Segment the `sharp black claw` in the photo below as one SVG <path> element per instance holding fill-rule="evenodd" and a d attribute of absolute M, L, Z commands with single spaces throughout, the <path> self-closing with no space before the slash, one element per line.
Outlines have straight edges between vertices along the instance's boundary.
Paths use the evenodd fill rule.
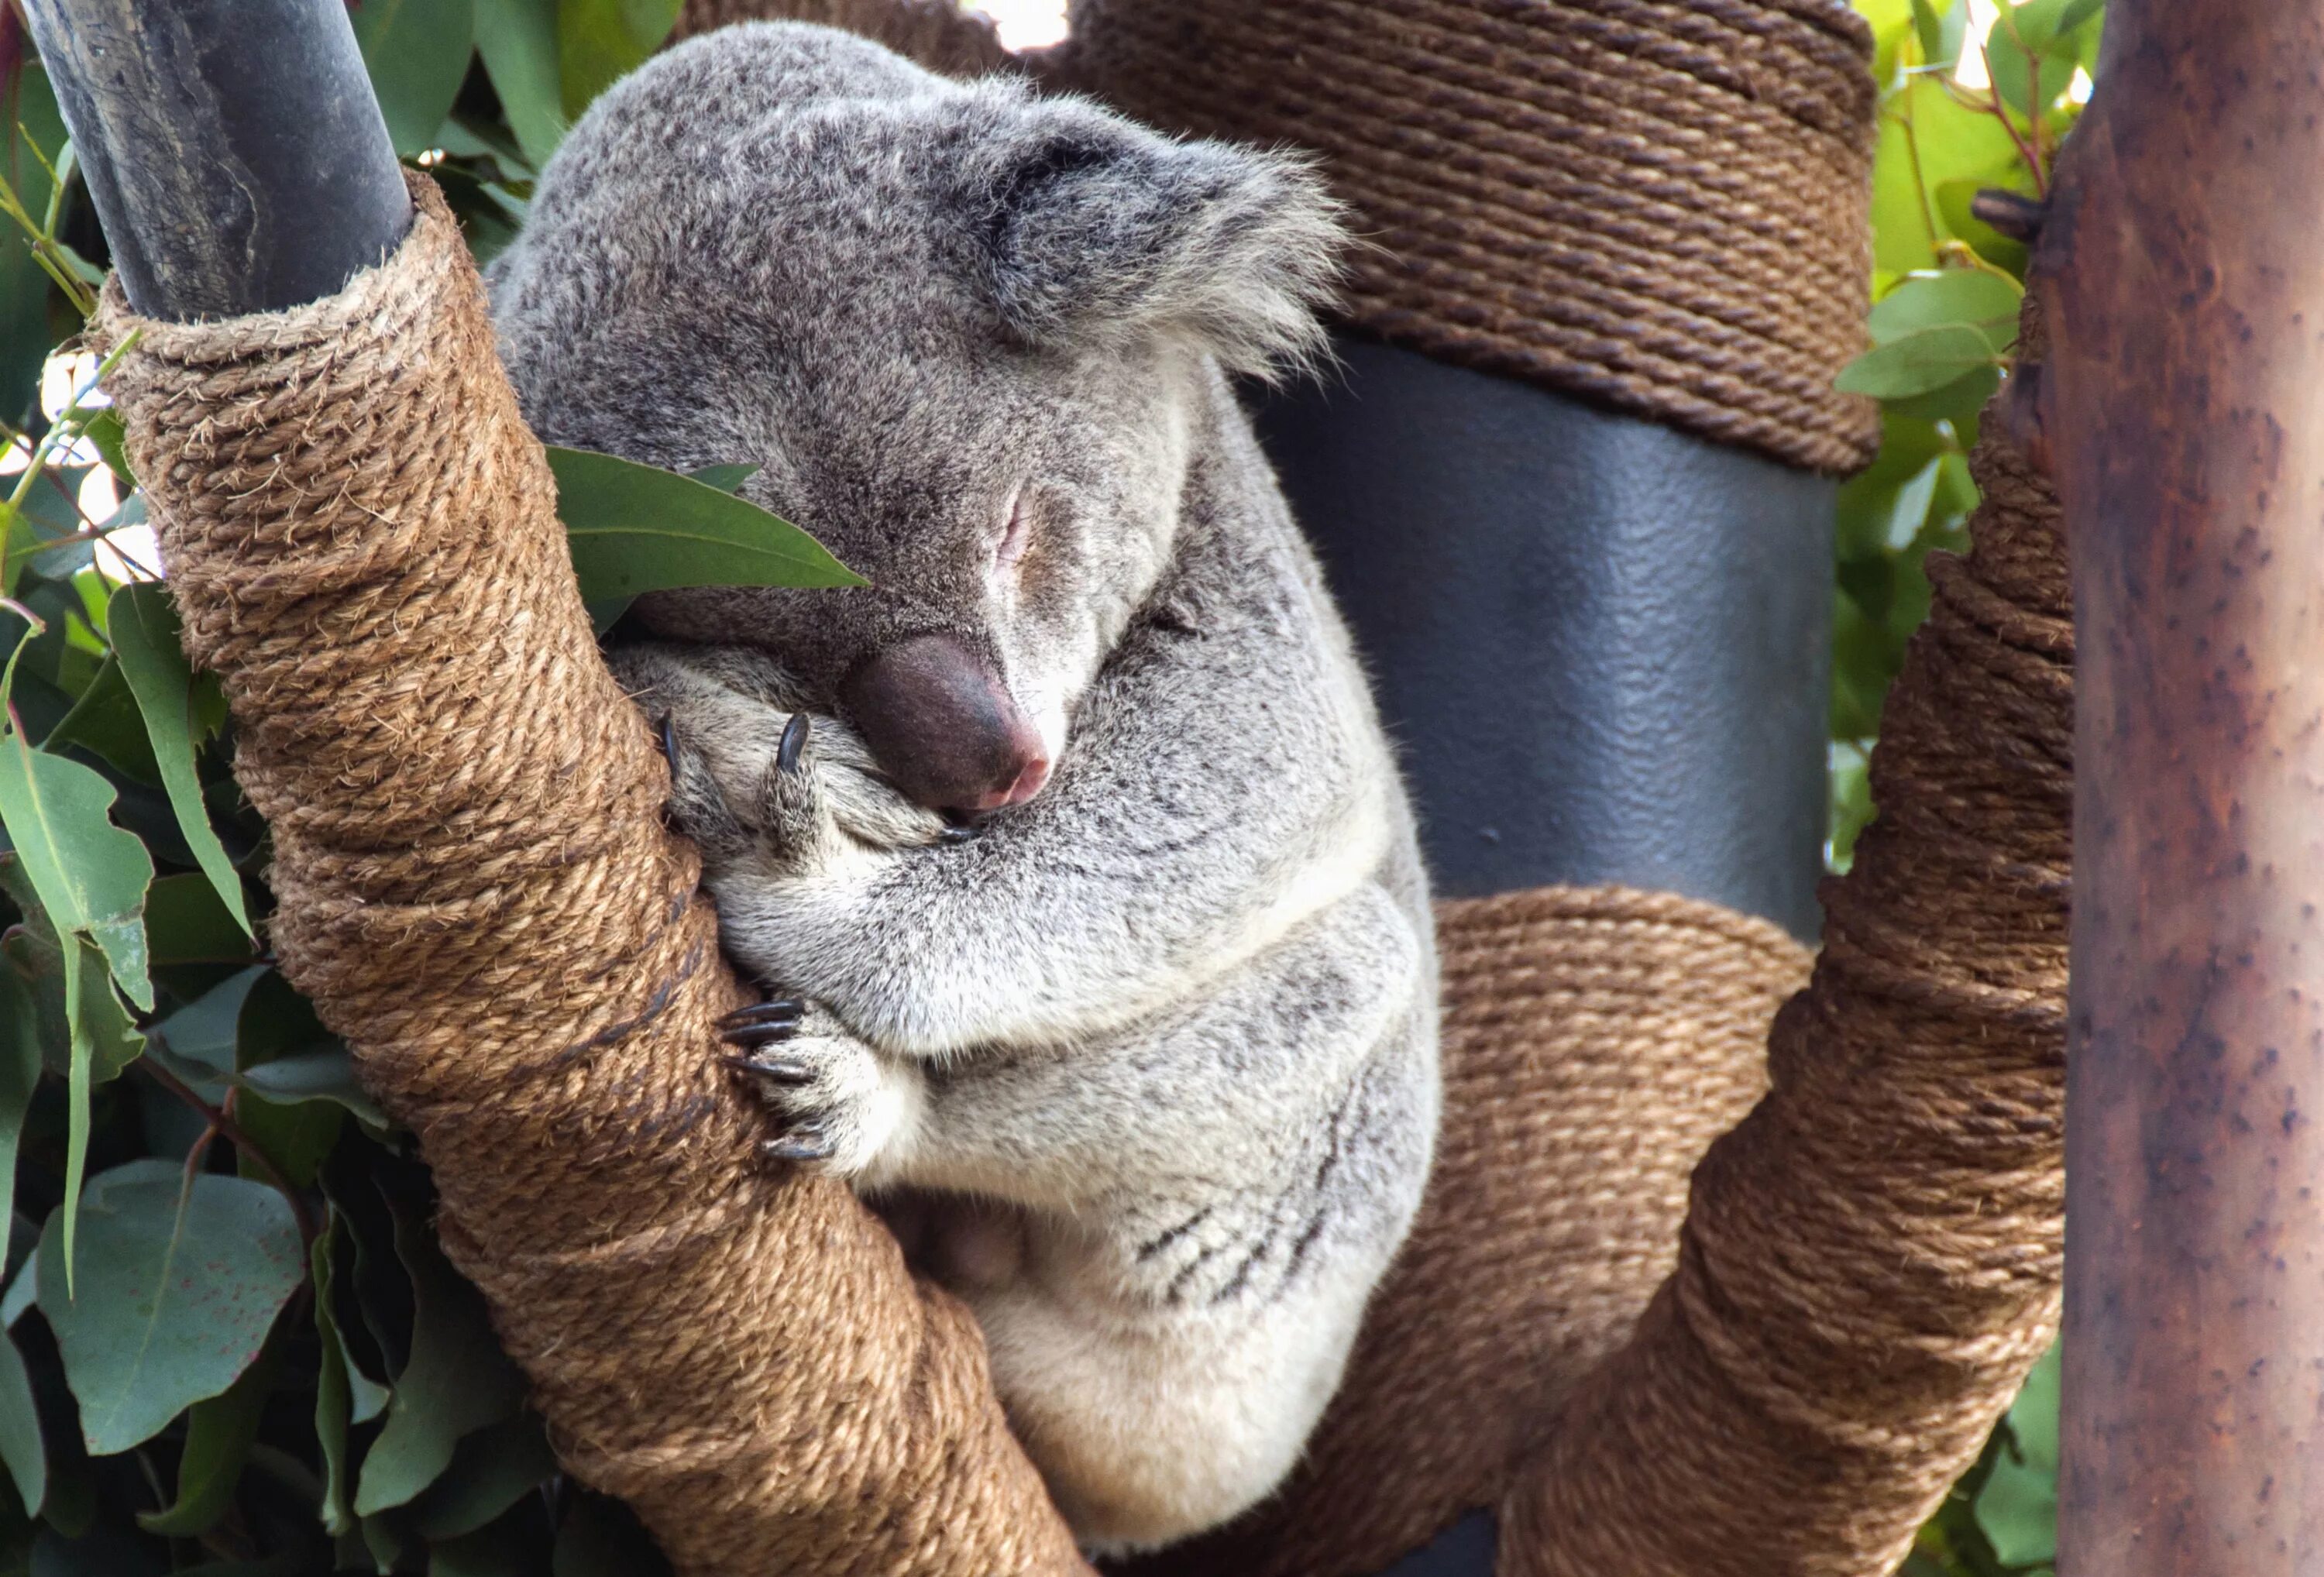
<path fill-rule="evenodd" d="M 792 1087 L 802 1086 L 814 1082 L 814 1070 L 806 1063 L 791 1058 L 743 1056 L 724 1056 L 720 1061 L 732 1071 L 761 1080 Z"/>
<path fill-rule="evenodd" d="M 945 825 L 938 835 L 939 841 L 947 844 L 961 844 L 974 840 L 979 835 L 981 829 L 972 825 L 954 824 Z"/>
<path fill-rule="evenodd" d="M 783 1138 L 762 1141 L 760 1152 L 771 1158 L 794 1163 L 826 1159 L 835 1152 L 832 1143 L 820 1129 L 809 1125 L 801 1127 Z"/>
<path fill-rule="evenodd" d="M 673 715 L 665 713 L 655 725 L 662 752 L 671 773 L 675 776 L 678 768 L 678 751 Z"/>
<path fill-rule="evenodd" d="M 721 1029 L 770 1023 L 797 1023 L 805 1012 L 805 1002 L 798 998 L 779 998 L 744 1007 L 722 1017 L 716 1023 Z"/>
<path fill-rule="evenodd" d="M 718 1038 L 723 1043 L 747 1050 L 792 1038 L 798 1032 L 798 1024 L 795 1021 L 744 1025 L 720 1030 Z"/>
<path fill-rule="evenodd" d="M 803 712 L 793 714 L 786 724 L 779 741 L 777 756 L 777 767 L 785 773 L 793 773 L 798 770 L 801 754 L 808 740 L 810 723 L 808 715 Z"/>

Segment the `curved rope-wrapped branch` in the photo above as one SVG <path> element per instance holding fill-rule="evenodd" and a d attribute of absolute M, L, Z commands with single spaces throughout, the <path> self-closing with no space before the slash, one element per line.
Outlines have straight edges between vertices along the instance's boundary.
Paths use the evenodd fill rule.
<path fill-rule="evenodd" d="M 237 725 L 236 776 L 273 831 L 274 940 L 285 973 L 353 1047 L 364 1084 L 418 1135 L 439 1187 L 445 1246 L 480 1288 L 576 1476 L 629 1499 L 686 1574 L 1066 1572 L 1086 1571 L 991 1397 L 981 1338 L 962 1305 L 912 1281 L 890 1235 L 838 1185 L 774 1175 L 755 1159 L 752 1120 L 717 1066 L 712 1021 L 742 999 L 720 954 L 692 850 L 660 825 L 667 767 L 596 652 L 554 510 L 555 485 L 496 361 L 480 283 L 441 197 L 418 180 L 416 226 L 397 254 L 330 299 L 284 312 L 191 325 L 142 321 L 110 290 L 99 332 L 139 338 L 110 379 L 161 538 L 191 657 L 220 675 Z"/>
<path fill-rule="evenodd" d="M 1713 1144 L 1695 1175 L 1677 1272 L 1655 1296 L 1631 1341 L 1579 1393 L 1506 1509 L 1508 1571 L 1558 1577 L 1632 1571 L 1870 1577 L 1891 1571 L 2056 1333 L 2062 1242 L 2062 1130 L 2074 674 L 2067 572 L 2052 492 L 2011 444 L 1997 409 L 1971 464 L 1983 494 L 1968 557 L 1931 560 L 1935 602 L 1888 700 L 1871 777 L 1879 817 L 1860 840 L 1850 874 L 1827 885 L 1824 947 L 1809 987 L 1779 1015 L 1770 1041 L 1770 1093 L 1740 1126 Z"/>

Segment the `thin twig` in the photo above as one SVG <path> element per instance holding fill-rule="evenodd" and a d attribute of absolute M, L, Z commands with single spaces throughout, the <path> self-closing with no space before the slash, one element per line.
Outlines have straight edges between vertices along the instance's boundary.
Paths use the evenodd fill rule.
<path fill-rule="evenodd" d="M 304 1243 L 311 1247 L 320 1230 L 309 1204 L 244 1130 L 226 1112 L 205 1101 L 203 1097 L 153 1058 L 143 1058 L 138 1063 L 163 1087 L 200 1114 L 288 1201 L 297 1219 Z"/>

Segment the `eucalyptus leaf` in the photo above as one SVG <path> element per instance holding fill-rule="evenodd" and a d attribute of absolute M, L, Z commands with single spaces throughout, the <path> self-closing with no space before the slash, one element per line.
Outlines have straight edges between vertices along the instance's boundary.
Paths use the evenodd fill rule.
<path fill-rule="evenodd" d="M 1931 0 L 1912 0 L 1913 21 L 1924 65 L 1948 70 L 1957 61 L 1966 33 L 1969 0 L 1955 0 L 1941 8 Z"/>
<path fill-rule="evenodd" d="M 310 1273 L 315 1290 L 315 1323 L 321 1350 L 317 1385 L 315 1427 L 326 1469 L 320 1515 L 326 1530 L 336 1536 L 352 1532 L 356 1526 L 349 1498 L 352 1449 L 348 1433 L 355 1417 L 353 1385 L 372 1384 L 353 1368 L 337 1323 L 335 1303 L 335 1265 L 338 1220 L 336 1211 L 328 1226 L 319 1234 L 310 1251 Z"/>
<path fill-rule="evenodd" d="M 113 974 L 141 1009 L 153 1005 L 142 917 L 143 897 L 153 874 L 152 862 L 139 840 L 109 821 L 116 790 L 98 773 L 78 762 L 35 749 L 13 727 L 0 741 L 0 821 L 45 912 L 58 931 L 85 934 L 103 950 Z"/>
<path fill-rule="evenodd" d="M 1975 1500 L 1976 1517 L 1999 1559 L 2014 1568 L 2054 1560 L 2058 1504 L 2060 1355 L 2055 1347 L 2035 1365 L 2007 1416 L 2007 1437 Z"/>
<path fill-rule="evenodd" d="M 140 1514 L 137 1521 L 147 1532 L 174 1537 L 196 1537 L 210 1530 L 230 1508 L 236 1484 L 258 1433 L 262 1412 L 282 1367 L 281 1339 L 279 1334 L 267 1342 L 260 1355 L 225 1392 L 195 1404 L 189 1414 L 186 1435 L 180 1455 L 176 1500 L 163 1511 Z"/>
<path fill-rule="evenodd" d="M 348 12 L 370 80 L 396 152 L 409 157 L 430 147 L 434 134 L 450 111 L 467 70 L 475 42 L 474 0 L 355 0 Z"/>
<path fill-rule="evenodd" d="M 576 120 L 600 93 L 643 62 L 664 42 L 677 21 L 680 0 L 559 0 L 557 9 L 558 43 L 562 105 L 567 118 Z"/>
<path fill-rule="evenodd" d="M 193 719 L 196 678 L 181 649 L 180 619 L 168 592 L 159 585 L 132 584 L 115 590 L 109 604 L 108 626 L 115 659 L 144 719 L 154 759 L 188 845 L 221 900 L 246 933 L 252 930 L 240 880 L 208 818 L 196 767 Z"/>
<path fill-rule="evenodd" d="M 537 168 L 546 163 L 569 124 L 563 111 L 558 51 L 557 0 L 475 0 L 474 32 L 475 44 L 512 131 L 526 158 Z"/>
<path fill-rule="evenodd" d="M 354 1073 L 351 1056 L 345 1047 L 334 1047 L 283 1057 L 246 1070 L 238 1081 L 244 1088 L 272 1102 L 286 1104 L 328 1102 L 379 1130 L 390 1126 L 388 1118 L 363 1090 Z"/>
<path fill-rule="evenodd" d="M 558 1469 L 540 1418 L 523 1411 L 467 1436 L 458 1443 L 450 1468 L 413 1506 L 415 1525 L 422 1536 L 433 1542 L 458 1537 L 485 1526 L 551 1477 Z"/>
<path fill-rule="evenodd" d="M 151 1034 L 178 1057 L 201 1064 L 219 1075 L 231 1076 L 236 1070 L 236 1051 L 242 1014 L 255 984 L 271 973 L 271 966 L 254 965 L 242 970 L 157 1024 Z"/>
<path fill-rule="evenodd" d="M 1843 369 L 1833 383 L 1840 392 L 1889 399 L 1924 393 L 1946 387 L 1974 372 L 1995 365 L 1997 355 L 1985 334 L 1976 327 L 1956 323 L 1907 332 L 1863 354 Z"/>
<path fill-rule="evenodd" d="M 143 719 L 117 659 L 108 655 L 88 687 L 42 739 L 42 748 L 53 751 L 74 745 L 91 752 L 123 773 L 150 784 L 161 784 L 161 776 Z"/>
<path fill-rule="evenodd" d="M 746 500 L 691 477 L 595 453 L 550 447 L 548 452 L 582 595 L 588 603 L 631 597 L 648 591 L 696 586 L 836 587 L 865 585 L 804 531 Z"/>
<path fill-rule="evenodd" d="M 0 1222 L 13 1222 L 16 1164 L 23 1123 L 42 1071 L 40 1008 L 35 988 L 7 958 L 0 957 Z"/>
<path fill-rule="evenodd" d="M 395 1213 L 396 1249 L 410 1277 L 417 1309 L 410 1359 L 393 1383 L 385 1423 L 364 1461 L 355 1502 L 356 1515 L 365 1517 L 410 1503 L 445 1472 L 462 1437 L 511 1416 L 521 1401 L 522 1381 L 493 1333 L 480 1294 L 458 1276 L 410 1212 L 400 1207 Z"/>
<path fill-rule="evenodd" d="M 152 964 L 157 968 L 171 965 L 244 964 L 254 953 L 253 941 L 218 896 L 215 882 L 199 872 L 181 872 L 157 878 L 147 891 L 145 923 Z"/>
<path fill-rule="evenodd" d="M 37 1406 L 23 1355 L 13 1339 L 0 1335 L 0 1462 L 5 1463 L 25 1510 L 37 1516 L 46 1498 L 48 1479 L 46 1453 Z"/>
<path fill-rule="evenodd" d="M 1876 345 L 1888 345 L 1921 330 L 1952 326 L 1975 328 L 1996 356 L 2014 346 L 2024 291 L 2016 281 L 1984 269 L 1954 269 L 1904 279 L 1877 304 L 1869 315 L 1867 327 Z"/>
<path fill-rule="evenodd" d="M 224 1393 L 258 1356 L 279 1312 L 304 1279 L 307 1258 L 290 1204 L 272 1187 L 211 1173 L 189 1176 L 172 1161 L 134 1161 L 91 1178 L 81 1204 L 82 1236 L 88 1250 L 77 1285 L 67 1287 L 60 1211 L 52 1215 L 39 1249 L 40 1307 L 55 1335 L 68 1381 L 79 1402 L 82 1435 L 92 1456 L 123 1452 L 154 1435 L 194 1403 Z"/>
<path fill-rule="evenodd" d="M 685 474 L 696 480 L 729 493 L 736 493 L 743 483 L 761 468 L 756 462 L 707 466 Z"/>

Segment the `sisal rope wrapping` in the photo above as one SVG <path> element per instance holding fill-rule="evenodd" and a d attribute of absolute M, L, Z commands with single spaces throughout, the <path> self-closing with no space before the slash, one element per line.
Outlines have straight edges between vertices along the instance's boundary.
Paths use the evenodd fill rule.
<path fill-rule="evenodd" d="M 418 1134 L 438 1185 L 446 1249 L 483 1291 L 571 1471 L 633 1503 L 682 1572 L 705 1577 L 1085 1572 L 991 1396 L 981 1339 L 964 1307 L 911 1281 L 889 1235 L 837 1185 L 774 1176 L 754 1160 L 755 1120 L 715 1064 L 711 1020 L 742 999 L 719 954 L 693 851 L 661 827 L 667 767 L 596 651 L 554 511 L 555 486 L 496 361 L 480 283 L 441 197 L 415 180 L 416 226 L 394 257 L 319 304 L 206 325 L 138 321 L 109 288 L 99 333 L 141 338 L 109 378 L 163 546 L 191 657 L 220 674 L 237 724 L 236 776 L 273 831 L 274 940 L 285 973 L 354 1048 L 364 1084 Z"/>
<path fill-rule="evenodd" d="M 1862 348 L 1870 258 L 1868 208 L 1875 110 L 1869 26 L 1840 0 L 1074 0 L 1071 39 L 1038 64 L 1044 77 L 1175 131 L 1314 149 L 1373 247 L 1353 257 L 1347 318 L 1384 339 L 1460 364 L 1514 375 L 1813 470 L 1844 473 L 1870 461 L 1880 435 L 1874 402 L 1832 391 L 1831 379 Z"/>

